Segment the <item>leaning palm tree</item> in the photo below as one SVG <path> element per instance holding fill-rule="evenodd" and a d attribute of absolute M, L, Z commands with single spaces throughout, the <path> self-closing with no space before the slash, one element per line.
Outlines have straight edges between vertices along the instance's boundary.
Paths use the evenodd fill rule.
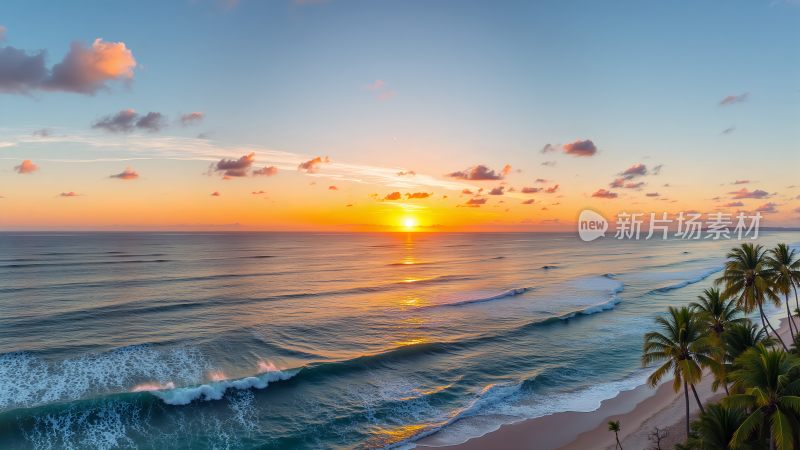
<path fill-rule="evenodd" d="M 693 425 L 693 435 L 690 439 L 691 448 L 702 450 L 727 450 L 731 449 L 730 443 L 734 435 L 746 417 L 745 412 L 739 409 L 733 408 L 720 404 L 712 404 L 707 406 L 706 410 Z M 750 446 L 741 446 L 738 448 L 753 448 Z"/>
<path fill-rule="evenodd" d="M 771 282 L 774 290 L 783 295 L 785 300 L 787 314 L 791 335 L 794 336 L 798 333 L 797 325 L 794 321 L 790 311 L 789 300 L 790 293 L 794 290 L 797 307 L 800 307 L 798 300 L 796 286 L 800 281 L 800 259 L 794 249 L 790 249 L 786 244 L 780 243 L 774 248 L 767 251 L 766 264 L 768 268 L 772 273 Z"/>
<path fill-rule="evenodd" d="M 723 337 L 723 343 L 727 359 L 732 363 L 743 353 L 751 348 L 761 344 L 768 346 L 773 345 L 774 341 L 767 335 L 765 329 L 757 326 L 749 320 L 731 325 L 726 331 Z"/>
<path fill-rule="evenodd" d="M 623 450 L 618 435 L 621 429 L 620 424 L 621 423 L 617 420 L 618 421 L 609 421 L 608 424 L 608 430 L 612 432 L 614 432 L 616 441 L 615 449 L 620 448 L 618 449 Z"/>
<path fill-rule="evenodd" d="M 728 260 L 725 265 L 723 275 L 716 280 L 716 284 L 724 284 L 724 290 L 721 295 L 725 298 L 735 298 L 737 307 L 748 313 L 758 309 L 762 324 L 766 328 L 771 329 L 785 350 L 789 350 L 772 325 L 764 312 L 763 306 L 765 297 L 780 306 L 780 299 L 771 288 L 772 271 L 766 265 L 765 251 L 762 246 L 746 243 L 731 250 L 727 255 Z"/>
<path fill-rule="evenodd" d="M 731 374 L 735 386 L 744 393 L 729 396 L 724 401 L 727 406 L 747 410 L 750 414 L 742 423 L 731 438 L 731 447 L 738 448 L 750 439 L 754 432 L 761 431 L 769 434 L 770 449 L 793 450 L 796 430 L 800 429 L 796 414 L 800 414 L 800 379 L 796 379 L 800 367 L 800 359 L 788 353 L 768 348 L 760 344 L 741 355 L 736 362 L 738 369 Z"/>
<path fill-rule="evenodd" d="M 707 366 L 713 363 L 705 336 L 705 326 L 700 316 L 686 307 L 676 308 L 670 306 L 667 317 L 662 316 L 656 317 L 656 323 L 661 326 L 662 332 L 655 331 L 645 334 L 644 340 L 642 362 L 643 366 L 647 366 L 653 363 L 664 361 L 648 378 L 648 384 L 652 387 L 657 386 L 663 377 L 671 371 L 674 377 L 673 390 L 678 393 L 683 385 L 686 407 L 686 425 L 687 437 L 689 433 L 689 387 L 691 389 L 699 408 L 703 412 L 703 407 L 695 388 L 695 384 L 701 380 L 702 374 L 701 366 Z"/>
<path fill-rule="evenodd" d="M 714 363 L 710 366 L 715 378 L 712 388 L 715 392 L 721 384 L 728 395 L 728 388 L 726 380 L 726 354 L 722 339 L 723 333 L 732 325 L 747 320 L 741 316 L 741 312 L 737 309 L 733 300 L 724 299 L 717 288 L 709 288 L 704 291 L 697 301 L 689 304 L 689 308 L 694 312 L 699 314 L 710 331 L 708 337 L 711 341 L 709 346 L 712 350 Z"/>

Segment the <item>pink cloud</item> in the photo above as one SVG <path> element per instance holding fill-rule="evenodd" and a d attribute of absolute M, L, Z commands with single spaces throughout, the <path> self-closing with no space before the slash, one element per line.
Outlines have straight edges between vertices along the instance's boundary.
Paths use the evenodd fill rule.
<path fill-rule="evenodd" d="M 761 199 L 769 197 L 771 195 L 767 192 L 762 190 L 757 189 L 750 191 L 746 188 L 741 188 L 740 190 L 729 192 L 733 197 L 735 199 Z"/>
<path fill-rule="evenodd" d="M 106 42 L 98 38 L 88 47 L 79 42 L 73 43 L 70 50 L 61 62 L 53 66 L 50 76 L 43 84 L 43 89 L 67 91 L 88 94 L 93 94 L 102 89 L 106 88 L 106 82 L 113 80 L 129 80 L 133 78 L 133 70 L 137 64 L 131 52 L 123 42 Z"/>
<path fill-rule="evenodd" d="M 192 112 L 185 114 L 181 115 L 180 119 L 182 126 L 188 126 L 200 123 L 204 118 L 205 114 L 202 112 Z"/>
<path fill-rule="evenodd" d="M 378 79 L 366 86 L 365 88 L 369 91 L 373 92 L 376 98 L 382 101 L 386 101 L 391 99 L 395 96 L 395 92 L 389 88 L 387 83 L 385 81 Z"/>
<path fill-rule="evenodd" d="M 402 196 L 400 192 L 393 192 L 389 194 L 387 194 L 384 198 L 384 200 L 394 201 L 395 200 L 399 200 L 403 197 Z"/>
<path fill-rule="evenodd" d="M 334 185 L 330 185 L 328 188 L 328 190 L 337 191 L 338 189 L 338 187 Z"/>
<path fill-rule="evenodd" d="M 722 206 L 729 207 L 743 207 L 744 205 L 744 203 L 740 201 L 736 201 L 734 202 L 730 202 Z"/>
<path fill-rule="evenodd" d="M 554 193 L 559 189 L 559 185 L 557 184 L 545 189 L 544 192 L 550 194 L 550 193 Z"/>
<path fill-rule="evenodd" d="M 645 194 L 648 197 L 658 197 L 661 195 L 657 192 L 650 192 Z"/>
<path fill-rule="evenodd" d="M 252 173 L 253 176 L 273 176 L 277 174 L 278 172 L 278 168 L 274 166 L 265 166 L 265 167 L 258 169 L 253 170 Z"/>
<path fill-rule="evenodd" d="M 526 204 L 527 205 L 536 203 L 534 199 L 529 199 L 524 201 L 523 200 L 522 204 Z"/>
<path fill-rule="evenodd" d="M 214 170 L 218 172 L 222 172 L 225 178 L 234 177 L 243 177 L 247 175 L 247 172 L 254 162 L 255 154 L 256 153 L 252 152 L 235 160 L 233 159 L 223 159 L 218 162 L 215 167 Z"/>
<path fill-rule="evenodd" d="M 20 165 L 13 167 L 16 172 L 20 174 L 30 174 L 38 170 L 38 166 L 30 160 L 24 160 Z"/>
<path fill-rule="evenodd" d="M 123 171 L 123 172 L 109 176 L 109 178 L 115 178 L 125 180 L 133 180 L 138 179 L 139 175 L 136 171 L 129 167 Z"/>
<path fill-rule="evenodd" d="M 303 162 L 298 165 L 298 170 L 306 171 L 308 173 L 315 173 L 319 170 L 319 166 L 324 163 L 330 163 L 330 159 L 327 156 L 323 157 L 318 156 L 310 160 Z"/>
<path fill-rule="evenodd" d="M 719 103 L 720 106 L 726 106 L 744 102 L 748 99 L 749 95 L 748 93 L 744 93 L 739 95 L 729 95 L 723 98 Z"/>
<path fill-rule="evenodd" d="M 80 195 L 76 193 L 71 191 L 69 192 L 63 192 L 58 195 L 61 197 L 75 197 Z"/>
<path fill-rule="evenodd" d="M 592 197 L 599 198 L 609 199 L 613 199 L 618 197 L 618 194 L 614 192 L 606 190 L 601 188 L 592 194 Z"/>
<path fill-rule="evenodd" d="M 494 195 L 496 196 L 505 194 L 504 193 L 504 188 L 503 186 L 499 186 L 490 190 L 489 195 Z"/>
<path fill-rule="evenodd" d="M 542 189 L 543 188 L 533 187 L 523 187 L 521 190 L 522 193 L 527 194 L 531 194 L 540 192 Z"/>
<path fill-rule="evenodd" d="M 639 163 L 633 165 L 625 170 L 620 174 L 623 178 L 627 179 L 631 179 L 636 177 L 641 176 L 647 175 L 648 172 L 646 166 L 643 164 Z"/>
<path fill-rule="evenodd" d="M 777 204 L 772 202 L 768 202 L 760 206 L 755 210 L 756 212 L 767 213 L 774 213 L 778 211 L 777 208 Z"/>
<path fill-rule="evenodd" d="M 210 194 L 210 195 L 214 197 L 218 197 L 222 195 L 217 191 L 215 191 Z"/>
<path fill-rule="evenodd" d="M 594 155 L 597 151 L 595 144 L 590 140 L 579 140 L 574 142 L 566 144 L 563 147 L 564 152 L 567 154 L 579 157 L 589 157 Z"/>
<path fill-rule="evenodd" d="M 484 165 L 477 165 L 462 171 L 453 172 L 447 175 L 449 177 L 475 181 L 496 180 L 502 180 L 511 170 L 511 166 L 506 164 L 501 171 L 497 172 Z"/>

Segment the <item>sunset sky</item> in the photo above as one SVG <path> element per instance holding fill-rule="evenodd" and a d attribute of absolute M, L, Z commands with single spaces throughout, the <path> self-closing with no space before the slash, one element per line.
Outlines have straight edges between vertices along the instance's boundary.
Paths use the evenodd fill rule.
<path fill-rule="evenodd" d="M 0 229 L 187 229 L 379 231 L 409 228 L 436 231 L 530 231 L 572 230 L 580 209 L 590 207 L 611 216 L 620 211 L 762 211 L 767 225 L 800 225 L 800 14 L 800 2 L 783 0 L 679 1 L 413 1 L 348 0 L 53 2 L 4 0 L 0 16 Z"/>

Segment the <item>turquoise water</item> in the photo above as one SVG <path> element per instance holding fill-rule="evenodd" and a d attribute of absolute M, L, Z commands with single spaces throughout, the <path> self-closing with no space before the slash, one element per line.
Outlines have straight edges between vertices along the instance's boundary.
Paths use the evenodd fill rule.
<path fill-rule="evenodd" d="M 653 317 L 670 305 L 686 304 L 712 281 L 733 241 L 618 241 L 609 239 L 586 243 L 569 234 L 352 234 L 0 233 L 0 448 L 375 448 L 412 446 L 416 439 L 438 431 L 443 439 L 459 442 L 504 423 L 564 410 L 593 410 L 604 399 L 641 384 L 646 374 L 639 366 L 642 333 L 652 328 Z M 762 233 L 760 243 L 799 242 L 800 233 Z"/>

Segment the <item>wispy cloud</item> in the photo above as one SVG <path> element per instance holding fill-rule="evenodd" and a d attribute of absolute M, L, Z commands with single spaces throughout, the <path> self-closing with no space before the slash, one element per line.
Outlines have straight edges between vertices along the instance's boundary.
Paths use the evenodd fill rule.
<path fill-rule="evenodd" d="M 747 92 L 737 95 L 728 95 L 718 102 L 720 106 L 727 106 L 747 101 L 749 98 L 749 93 L 745 93 Z"/>

